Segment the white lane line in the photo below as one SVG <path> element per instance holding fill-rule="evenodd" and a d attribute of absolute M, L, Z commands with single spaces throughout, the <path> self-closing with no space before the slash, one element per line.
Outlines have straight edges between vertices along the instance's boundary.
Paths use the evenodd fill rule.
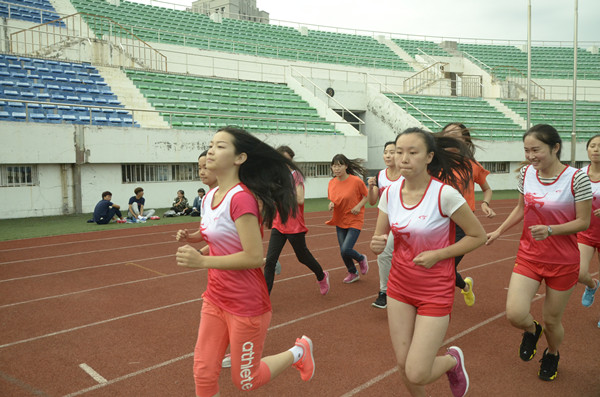
<path fill-rule="evenodd" d="M 100 384 L 104 384 L 108 382 L 107 380 L 96 371 L 88 365 L 85 363 L 83 363 L 78 366 L 83 370 L 95 380 Z"/>

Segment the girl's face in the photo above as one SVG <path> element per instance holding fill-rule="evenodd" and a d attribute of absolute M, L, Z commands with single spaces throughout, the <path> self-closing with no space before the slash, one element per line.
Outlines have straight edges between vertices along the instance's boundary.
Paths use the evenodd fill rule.
<path fill-rule="evenodd" d="M 400 170 L 402 176 L 408 179 L 420 176 L 424 173 L 427 173 L 427 165 L 433 160 L 433 152 L 428 152 L 423 138 L 418 134 L 409 133 L 400 135 L 396 142 L 395 153 L 395 157 L 396 165 Z"/>
<path fill-rule="evenodd" d="M 600 137 L 595 137 L 589 144 L 587 150 L 588 156 L 591 162 L 594 163 L 600 163 Z"/>
<path fill-rule="evenodd" d="M 383 155 L 384 162 L 387 167 L 394 167 L 395 163 L 394 161 L 395 151 L 395 145 L 390 144 L 386 146 L 384 150 Z"/>
<path fill-rule="evenodd" d="M 203 156 L 198 159 L 198 170 L 199 176 L 203 184 L 204 184 L 210 187 L 214 186 L 217 182 L 216 178 L 212 172 L 206 168 L 207 156 Z"/>
<path fill-rule="evenodd" d="M 177 195 L 180 199 L 181 198 L 183 197 L 183 194 L 179 191 L 178 190 Z"/>
<path fill-rule="evenodd" d="M 526 158 L 536 170 L 542 170 L 547 169 L 553 165 L 558 159 L 556 154 L 557 154 L 559 146 L 557 144 L 554 148 L 550 148 L 550 146 L 534 137 L 533 135 L 528 135 L 524 140 L 524 144 L 525 156 Z"/>
<path fill-rule="evenodd" d="M 217 175 L 221 172 L 228 170 L 233 167 L 241 165 L 245 161 L 246 155 L 245 153 L 237 154 L 233 140 L 234 139 L 232 135 L 225 131 L 219 131 L 214 136 L 209 145 L 209 149 L 207 153 L 206 164 L 206 168 Z"/>
<path fill-rule="evenodd" d="M 332 167 L 331 168 L 332 172 L 335 177 L 343 177 L 348 174 L 347 173 L 347 165 L 337 162 L 330 166 Z"/>

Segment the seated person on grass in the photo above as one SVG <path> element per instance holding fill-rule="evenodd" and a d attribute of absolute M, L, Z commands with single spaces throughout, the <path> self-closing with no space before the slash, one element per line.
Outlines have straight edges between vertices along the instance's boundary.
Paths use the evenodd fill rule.
<path fill-rule="evenodd" d="M 155 213 L 155 209 L 144 209 L 145 200 L 144 195 L 144 188 L 138 187 L 134 190 L 135 196 L 130 197 L 129 202 L 128 216 L 134 219 L 144 220 L 148 219 Z"/>
<path fill-rule="evenodd" d="M 102 200 L 97 203 L 94 210 L 93 217 L 93 221 L 99 224 L 108 224 L 116 215 L 117 219 L 117 223 L 123 223 L 127 222 L 124 220 L 120 211 L 120 206 L 111 202 L 112 194 L 109 190 L 102 193 Z"/>
<path fill-rule="evenodd" d="M 188 200 L 185 196 L 183 190 L 178 190 L 177 195 L 173 202 L 173 206 L 169 209 L 173 211 L 178 215 L 188 215 L 191 211 L 191 210 L 188 206 Z"/>

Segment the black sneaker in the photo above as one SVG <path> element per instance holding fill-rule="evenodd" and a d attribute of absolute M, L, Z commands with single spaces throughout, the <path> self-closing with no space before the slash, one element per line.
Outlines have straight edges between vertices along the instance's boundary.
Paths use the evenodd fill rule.
<path fill-rule="evenodd" d="M 376 300 L 372 304 L 373 307 L 384 309 L 387 307 L 387 296 L 385 292 L 379 292 L 379 294 Z"/>
<path fill-rule="evenodd" d="M 535 356 L 537 347 L 537 343 L 543 332 L 543 328 L 538 322 L 534 320 L 534 323 L 536 328 L 535 335 L 527 331 L 523 333 L 523 336 L 519 351 L 520 357 L 523 361 L 530 361 Z"/>
<path fill-rule="evenodd" d="M 557 376 L 557 370 L 560 357 L 559 352 L 555 355 L 547 353 L 548 349 L 547 348 L 544 352 L 543 356 L 540 360 L 541 364 L 540 369 L 538 373 L 539 378 L 545 381 L 553 381 Z"/>

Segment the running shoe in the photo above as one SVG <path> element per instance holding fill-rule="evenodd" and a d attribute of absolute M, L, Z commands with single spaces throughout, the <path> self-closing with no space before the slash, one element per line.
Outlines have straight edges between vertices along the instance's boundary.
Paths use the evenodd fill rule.
<path fill-rule="evenodd" d="M 471 277 L 467 277 L 464 281 L 469 287 L 469 291 L 467 292 L 463 291 L 465 290 L 460 290 L 463 295 L 464 300 L 467 306 L 473 306 L 475 302 L 475 296 L 473 290 L 473 280 Z"/>
<path fill-rule="evenodd" d="M 450 384 L 450 388 L 454 397 L 463 397 L 467 393 L 469 386 L 469 378 L 464 365 L 464 356 L 462 350 L 456 346 L 450 346 L 447 354 L 452 356 L 457 362 L 453 368 L 446 372 Z"/>
<path fill-rule="evenodd" d="M 539 339 L 543 333 L 543 328 L 538 322 L 534 320 L 534 323 L 536 328 L 535 335 L 527 331 L 523 333 L 523 336 L 519 351 L 520 357 L 523 361 L 530 361 L 535 356 L 537 349 L 537 343 Z"/>
<path fill-rule="evenodd" d="M 582 296 L 582 305 L 585 307 L 589 307 L 593 304 L 595 296 L 595 294 L 600 286 L 600 281 L 595 279 L 596 287 L 591 289 L 590 288 L 586 286 L 584 292 Z"/>
<path fill-rule="evenodd" d="M 359 280 L 360 276 L 358 273 L 351 273 L 349 272 L 347 276 L 343 279 L 343 282 L 348 284 Z"/>
<path fill-rule="evenodd" d="M 280 262 L 278 261 L 277 260 L 275 267 L 275 275 L 280 275 L 281 273 L 282 267 Z"/>
<path fill-rule="evenodd" d="M 317 284 L 319 285 L 321 295 L 326 295 L 330 289 L 329 272 L 325 271 L 324 272 L 324 277 L 321 281 L 317 280 Z"/>
<path fill-rule="evenodd" d="M 560 357 L 559 352 L 555 355 L 548 353 L 548 349 L 546 348 L 541 359 L 540 360 L 541 364 L 540 369 L 538 373 L 539 378 L 545 381 L 553 381 L 557 376 L 558 365 Z"/>
<path fill-rule="evenodd" d="M 300 371 L 301 376 L 302 380 L 307 381 L 311 380 L 313 378 L 315 371 L 315 364 L 313 354 L 313 344 L 310 338 L 303 335 L 301 338 L 297 339 L 295 345 L 302 347 L 303 351 L 303 356 L 292 366 Z"/>
<path fill-rule="evenodd" d="M 363 255 L 363 257 L 359 262 L 360 271 L 362 275 L 366 275 L 369 269 L 368 260 L 366 255 Z"/>
<path fill-rule="evenodd" d="M 225 355 L 222 361 L 222 368 L 230 368 L 231 366 L 231 353 L 230 355 L 229 353 Z"/>
<path fill-rule="evenodd" d="M 377 298 L 372 304 L 373 307 L 384 309 L 387 307 L 387 296 L 385 292 L 382 292 L 380 291 Z"/>
<path fill-rule="evenodd" d="M 120 224 L 124 223 L 126 223 L 128 222 L 124 219 L 119 219 L 115 222 Z"/>

